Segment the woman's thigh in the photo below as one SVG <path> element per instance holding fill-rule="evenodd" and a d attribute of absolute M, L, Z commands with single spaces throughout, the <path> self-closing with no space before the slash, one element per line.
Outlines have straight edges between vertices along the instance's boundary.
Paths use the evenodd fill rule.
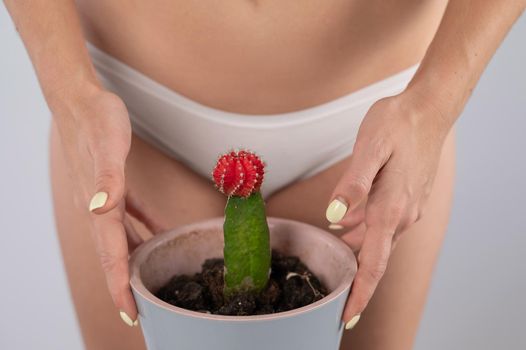
<path fill-rule="evenodd" d="M 410 348 L 425 299 L 428 283 L 448 219 L 451 195 L 454 157 L 454 145 L 451 135 L 447 141 L 435 185 L 425 217 L 411 228 L 399 244 L 391 260 L 389 268 L 374 297 L 358 326 L 344 338 L 345 347 L 352 343 L 352 349 L 406 349 Z M 87 349 L 144 349 L 144 343 L 139 328 L 130 328 L 121 321 L 105 285 L 105 281 L 89 232 L 89 217 L 86 207 L 87 203 L 75 203 L 73 199 L 74 184 L 68 175 L 54 124 L 51 129 L 51 171 L 56 224 L 72 296 L 84 341 Z M 165 227 L 174 227 L 204 219 L 223 215 L 225 199 L 209 182 L 141 140 L 134 137 L 126 169 L 127 185 L 156 215 L 156 219 Z M 267 199 L 267 215 L 298 219 L 326 229 L 325 210 L 332 190 L 351 158 L 347 158 L 313 177 L 291 185 Z M 139 232 L 146 237 L 148 233 L 138 224 Z"/>
<path fill-rule="evenodd" d="M 130 328 L 122 322 L 106 287 L 105 280 L 91 237 L 89 218 L 88 203 L 76 203 L 73 198 L 74 183 L 68 174 L 55 124 L 51 127 L 50 152 L 52 187 L 56 225 L 71 293 L 82 335 L 87 349 L 106 350 L 132 350 L 146 348 L 139 327 Z M 223 215 L 224 205 L 224 197 L 209 183 L 134 136 L 132 143 L 132 147 L 126 163 L 126 179 L 128 188 L 149 207 L 162 227 L 174 227 L 209 218 Z M 134 219 L 135 227 L 143 237 L 149 237 L 149 232 Z"/>
<path fill-rule="evenodd" d="M 426 207 L 425 215 L 405 232 L 391 256 L 388 268 L 372 299 L 355 328 L 345 333 L 341 349 L 366 350 L 406 350 L 412 347 L 426 298 L 429 284 L 434 267 L 448 223 L 452 199 L 455 165 L 454 128 L 446 139 L 433 189 Z M 313 177 L 297 183 L 278 193 L 269 200 L 267 207 L 268 215 L 283 216 L 306 222 L 327 229 L 328 222 L 325 218 L 325 210 L 335 185 L 347 167 L 350 157 Z"/>

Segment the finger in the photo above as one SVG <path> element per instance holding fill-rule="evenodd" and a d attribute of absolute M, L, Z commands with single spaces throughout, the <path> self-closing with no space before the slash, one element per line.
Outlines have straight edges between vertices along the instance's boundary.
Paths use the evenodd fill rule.
<path fill-rule="evenodd" d="M 408 230 L 419 218 L 419 215 L 418 204 L 414 203 L 416 204 L 408 205 L 402 218 L 397 229 L 397 236 Z"/>
<path fill-rule="evenodd" d="M 370 191 L 374 180 L 379 170 L 387 161 L 390 155 L 390 149 L 383 140 L 374 140 L 365 138 L 361 139 L 359 138 L 355 144 L 349 166 L 348 168 L 336 186 L 331 196 L 331 200 L 326 211 L 326 219 L 332 223 L 339 223 L 346 215 L 349 212 L 360 205 Z"/>
<path fill-rule="evenodd" d="M 92 198 L 89 205 L 89 210 L 97 214 L 102 214 L 114 209 L 124 196 L 125 188 L 125 175 L 124 170 L 127 151 L 115 149 L 105 149 L 101 143 L 91 150 L 93 162 L 95 181 L 95 193 Z"/>
<path fill-rule="evenodd" d="M 127 238 L 128 247 L 128 251 L 129 253 L 133 252 L 136 248 L 144 242 L 143 238 L 141 237 L 135 228 L 133 224 L 133 223 L 129 217 L 125 215 L 124 217 L 124 221 L 123 222 Z"/>
<path fill-rule="evenodd" d="M 410 209 L 406 209 L 406 213 L 403 219 L 401 220 L 393 237 L 391 252 L 395 249 L 400 239 L 405 231 L 406 231 L 419 220 L 421 219 L 421 212 L 418 204 L 415 204 L 406 206 Z"/>
<path fill-rule="evenodd" d="M 387 264 L 391 249 L 391 244 L 392 234 L 374 227 L 369 227 L 366 232 L 362 247 L 358 258 L 359 266 L 357 273 L 353 282 L 351 293 L 343 314 L 343 318 L 346 323 L 346 329 L 349 323 L 363 312 L 374 292 L 387 267 Z"/>
<path fill-rule="evenodd" d="M 400 184 L 402 180 L 399 173 L 386 174 L 382 173 L 370 194 L 367 205 L 365 222 L 366 228 L 365 236 L 358 258 L 359 265 L 350 296 L 345 309 L 343 317 L 346 322 L 361 314 L 369 302 L 376 288 L 386 269 L 392 246 L 393 238 L 405 211 L 407 200 L 401 192 L 404 187 Z"/>
<path fill-rule="evenodd" d="M 340 230 L 345 229 L 348 231 L 353 230 L 357 227 L 364 221 L 365 217 L 365 208 L 367 201 L 366 199 L 361 201 L 361 202 L 357 207 L 350 211 L 336 224 L 329 224 L 328 227 L 331 230 Z"/>
<path fill-rule="evenodd" d="M 133 296 L 129 284 L 128 253 L 127 239 L 123 224 L 122 207 L 118 207 L 103 215 L 93 215 L 93 221 L 94 235 L 97 251 L 111 296 L 115 305 L 121 312 L 121 316 L 126 323 L 131 326 L 136 325 L 137 311 Z"/>
<path fill-rule="evenodd" d="M 391 246 L 391 252 L 395 250 L 399 242 L 401 236 L 400 233 L 397 232 L 393 237 L 393 238 Z"/>
<path fill-rule="evenodd" d="M 131 215 L 144 224 L 148 230 L 155 234 L 161 233 L 167 229 L 155 215 L 153 211 L 140 200 L 133 192 L 129 190 L 126 195 L 126 211 Z"/>
<path fill-rule="evenodd" d="M 360 250 L 363 244 L 364 238 L 365 238 L 366 226 L 364 222 L 358 225 L 358 226 L 346 233 L 341 236 L 341 239 L 345 241 L 350 247 L 356 255 Z"/>

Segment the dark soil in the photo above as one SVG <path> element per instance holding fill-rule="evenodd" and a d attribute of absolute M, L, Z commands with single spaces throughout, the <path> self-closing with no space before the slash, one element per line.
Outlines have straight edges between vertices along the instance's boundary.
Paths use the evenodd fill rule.
<path fill-rule="evenodd" d="M 184 275 L 176 275 L 154 295 L 166 302 L 179 307 L 200 312 L 225 315 L 255 315 L 276 313 L 290 310 L 310 304 L 322 298 L 328 294 L 327 290 L 313 273 L 296 257 L 284 256 L 273 250 L 272 255 L 272 269 L 270 278 L 266 289 L 258 295 L 241 294 L 233 296 L 228 300 L 223 299 L 223 259 L 207 259 L 202 266 L 202 271 L 192 276 Z"/>

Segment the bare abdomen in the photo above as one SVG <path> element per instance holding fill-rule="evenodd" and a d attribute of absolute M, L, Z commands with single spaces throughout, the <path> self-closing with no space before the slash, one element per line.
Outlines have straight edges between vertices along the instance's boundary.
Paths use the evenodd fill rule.
<path fill-rule="evenodd" d="M 146 2 L 85 0 L 78 2 L 87 39 L 102 49 L 161 83 L 192 99 L 212 107 L 240 113 L 278 113 L 305 108 L 334 99 L 403 69 L 419 61 L 422 57 L 436 29 L 443 12 L 445 1 L 371 1 L 363 2 L 343 0 L 261 1 L 257 0 L 202 2 L 169 1 L 157 0 Z"/>

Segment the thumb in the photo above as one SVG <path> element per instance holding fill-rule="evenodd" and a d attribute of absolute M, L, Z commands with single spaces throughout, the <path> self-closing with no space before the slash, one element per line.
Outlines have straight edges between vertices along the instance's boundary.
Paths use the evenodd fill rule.
<path fill-rule="evenodd" d="M 330 198 L 331 199 L 326 211 L 326 217 L 328 221 L 335 224 L 339 222 L 345 217 L 347 213 L 358 207 L 363 200 L 365 200 L 371 189 L 374 179 L 381 168 L 387 161 L 390 155 L 389 147 L 388 149 L 382 140 L 378 140 L 374 141 L 368 138 L 360 137 L 356 141 L 348 168 L 337 184 Z"/>
<path fill-rule="evenodd" d="M 120 157 L 115 154 L 111 155 L 103 154 L 99 153 L 94 155 L 95 192 L 89 204 L 89 210 L 97 214 L 102 214 L 107 212 L 116 207 L 123 197 L 125 190 L 125 178 L 124 171 L 125 157 Z"/>

